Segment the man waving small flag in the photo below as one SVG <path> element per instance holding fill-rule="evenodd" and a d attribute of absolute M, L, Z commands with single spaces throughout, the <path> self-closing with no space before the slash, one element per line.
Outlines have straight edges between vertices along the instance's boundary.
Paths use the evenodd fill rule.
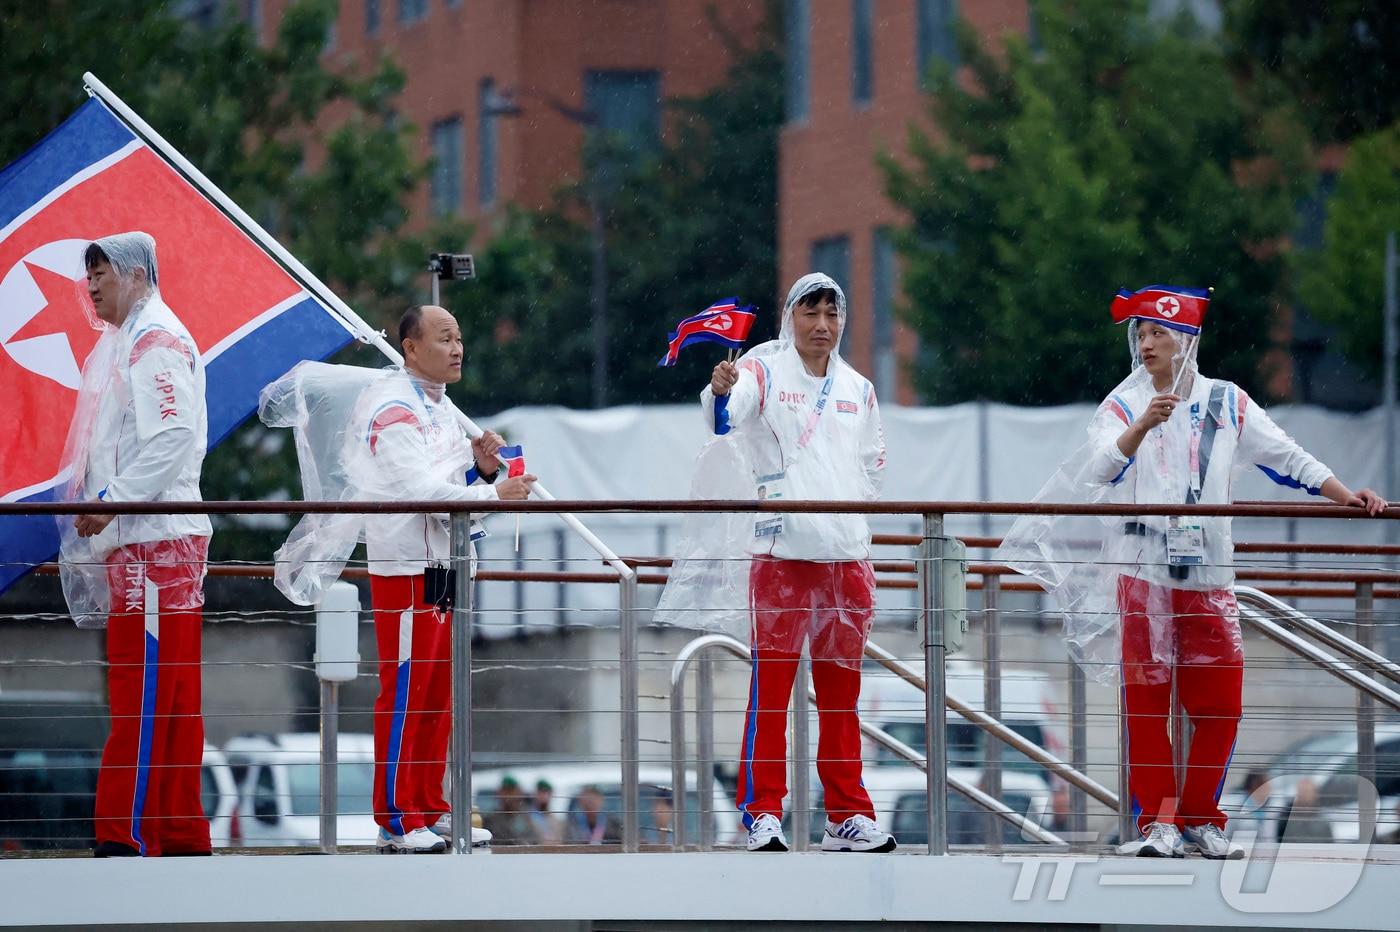
<path fill-rule="evenodd" d="M 669 345 L 667 353 L 658 363 L 658 367 L 674 366 L 682 349 L 696 342 L 713 342 L 722 344 L 731 349 L 741 349 L 756 318 L 754 306 L 739 306 L 738 298 L 728 298 L 715 303 L 699 313 L 680 321 L 675 330 L 668 335 Z"/>

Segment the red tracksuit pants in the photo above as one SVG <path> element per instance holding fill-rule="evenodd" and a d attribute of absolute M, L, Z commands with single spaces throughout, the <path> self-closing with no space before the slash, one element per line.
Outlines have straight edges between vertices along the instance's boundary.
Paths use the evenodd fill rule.
<path fill-rule="evenodd" d="M 861 740 L 858 711 L 861 660 L 874 605 L 874 574 L 868 562 L 819 563 L 758 557 L 753 560 L 750 577 L 753 659 L 748 704 L 742 743 L 736 802 L 747 828 L 762 813 L 781 818 L 787 789 L 786 720 L 804 639 L 811 638 L 812 680 L 816 692 L 819 730 L 817 767 L 829 820 L 838 823 L 857 813 L 874 818 L 871 800 L 862 783 Z"/>
<path fill-rule="evenodd" d="M 408 576 L 371 576 L 371 592 L 379 661 L 380 690 L 374 706 L 375 769 L 373 801 L 377 823 L 397 836 L 433 824 L 450 809 L 442 791 L 451 729 L 451 612 L 443 613 L 424 601 L 423 574 Z"/>
<path fill-rule="evenodd" d="M 96 841 L 126 844 L 146 856 L 211 851 L 210 833 L 201 802 L 201 769 L 204 741 L 201 699 L 202 590 L 208 537 L 132 545 L 115 550 L 106 561 L 111 604 L 106 632 L 111 729 L 102 755 L 95 805 Z"/>
<path fill-rule="evenodd" d="M 1228 818 L 1217 805 L 1233 749 L 1242 710 L 1243 659 L 1233 607 L 1235 598 L 1229 590 L 1201 591 L 1160 587 L 1124 576 L 1119 579 L 1118 598 L 1122 615 L 1123 699 L 1126 724 L 1130 790 L 1139 831 L 1154 822 L 1184 826 L 1212 823 L 1223 829 Z M 1182 708 L 1190 719 L 1192 730 L 1183 786 L 1177 786 L 1169 730 L 1172 676 Z M 1176 662 L 1168 663 L 1153 655 L 1150 636 L 1153 625 L 1159 629 L 1158 642 L 1165 642 Z"/>

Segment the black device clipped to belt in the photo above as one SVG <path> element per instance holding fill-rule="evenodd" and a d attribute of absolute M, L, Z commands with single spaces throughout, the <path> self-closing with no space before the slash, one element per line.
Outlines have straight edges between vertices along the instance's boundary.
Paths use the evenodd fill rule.
<path fill-rule="evenodd" d="M 433 605 L 442 613 L 450 612 L 453 608 L 455 598 L 456 570 L 445 567 L 430 566 L 424 569 L 423 579 L 424 601 Z"/>
<path fill-rule="evenodd" d="M 1203 425 L 1199 451 L 1199 480 L 1197 484 L 1203 489 L 1212 451 L 1215 434 L 1220 425 L 1225 389 L 1224 385 L 1217 382 L 1212 388 L 1209 398 L 1206 419 Z M 1156 536 L 1165 540 L 1165 535 L 1140 521 L 1127 521 L 1123 528 L 1125 534 L 1133 536 Z M 1187 565 L 1175 566 L 1167 565 L 1168 576 L 1177 580 L 1185 580 L 1189 578 L 1192 566 Z M 1199 502 L 1199 492 L 1189 483 L 1184 504 L 1193 505 Z"/>

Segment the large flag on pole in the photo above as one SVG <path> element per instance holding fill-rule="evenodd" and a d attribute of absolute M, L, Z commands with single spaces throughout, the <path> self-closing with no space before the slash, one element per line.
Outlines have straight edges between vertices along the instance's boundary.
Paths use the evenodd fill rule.
<path fill-rule="evenodd" d="M 4 404 L 6 429 L 0 436 L 0 501 L 49 501 L 59 483 L 58 465 L 76 398 L 82 364 L 97 338 L 82 309 L 83 249 L 92 240 L 118 232 L 143 229 L 157 241 L 162 296 L 191 332 L 206 362 L 209 446 L 218 442 L 255 409 L 259 390 L 300 360 L 324 358 L 350 341 L 357 332 L 289 272 L 165 158 L 95 98 L 14 163 L 0 171 L 0 404 Z M 49 516 L 4 516 L 0 518 L 0 592 L 35 564 L 57 552 L 56 522 Z"/>

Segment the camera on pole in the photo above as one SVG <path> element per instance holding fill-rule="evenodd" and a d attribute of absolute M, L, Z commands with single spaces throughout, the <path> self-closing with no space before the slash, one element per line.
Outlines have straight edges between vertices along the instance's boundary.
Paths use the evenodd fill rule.
<path fill-rule="evenodd" d="M 441 281 L 465 280 L 476 279 L 475 261 L 471 254 L 435 253 L 428 257 L 428 270 L 430 274 L 432 301 L 434 305 L 439 304 L 439 290 Z"/>

